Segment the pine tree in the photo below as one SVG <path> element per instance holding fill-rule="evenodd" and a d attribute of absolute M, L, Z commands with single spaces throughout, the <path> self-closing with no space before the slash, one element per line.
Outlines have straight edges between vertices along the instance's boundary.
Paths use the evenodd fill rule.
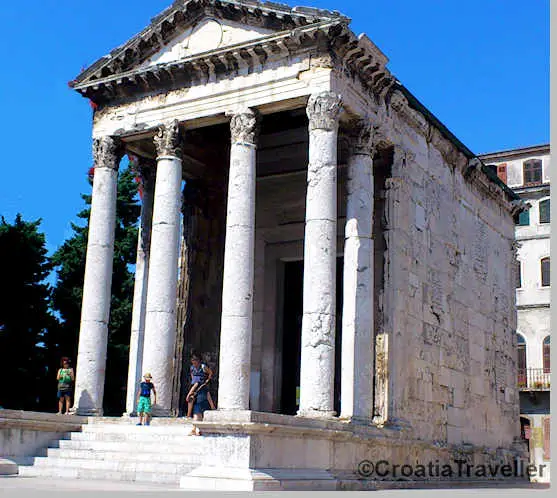
<path fill-rule="evenodd" d="M 137 226 L 140 210 L 133 168 L 129 166 L 120 172 L 118 182 L 115 241 L 113 267 L 111 308 L 109 325 L 108 346 L 104 403 L 105 415 L 121 415 L 125 409 L 125 394 L 126 390 L 134 276 L 131 270 L 135 264 L 137 241 Z M 77 356 L 78 337 L 80 322 L 82 293 L 87 243 L 88 223 L 90 213 L 91 195 L 81 194 L 86 206 L 78 215 L 78 219 L 85 220 L 84 225 L 72 224 L 73 235 L 56 251 L 51 259 L 58 275 L 52 298 L 53 307 L 62 319 L 58 336 L 60 355 L 69 356 L 75 360 Z"/>
<path fill-rule="evenodd" d="M 0 274 L 2 278 L 0 288 L 0 364 L 5 377 L 0 394 L 0 406 L 13 409 L 42 410 L 55 406 L 55 391 L 47 389 L 47 379 L 53 373 L 48 370 L 48 346 L 51 341 L 50 332 L 55 329 L 56 321 L 49 311 L 50 287 L 45 281 L 51 269 L 47 254 L 45 235 L 38 230 L 42 220 L 24 221 L 19 213 L 11 225 L 2 217 L 0 223 Z"/>

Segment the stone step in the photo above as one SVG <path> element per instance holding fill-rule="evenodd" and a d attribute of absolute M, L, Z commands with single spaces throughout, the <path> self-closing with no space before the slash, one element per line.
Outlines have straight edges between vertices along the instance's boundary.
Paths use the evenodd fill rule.
<path fill-rule="evenodd" d="M 178 486 L 180 478 L 180 474 L 167 474 L 150 471 L 144 471 L 140 472 L 132 471 L 111 471 L 95 469 L 71 468 L 65 468 L 42 466 L 32 466 L 28 467 L 20 467 L 19 472 L 20 476 L 29 477 L 47 477 L 59 479 L 86 479 L 112 481 L 124 481 L 147 482 L 163 484 L 174 484 Z"/>
<path fill-rule="evenodd" d="M 87 433 L 119 434 L 140 433 L 149 431 L 149 433 L 164 434 L 173 434 L 178 435 L 182 434 L 187 435 L 192 429 L 193 425 L 190 423 L 183 423 L 179 425 L 161 425 L 139 426 L 135 424 L 124 425 L 110 424 L 96 424 L 83 426 L 82 431 L 80 432 Z"/>
<path fill-rule="evenodd" d="M 115 426 L 121 426 L 134 425 L 139 422 L 139 417 L 87 417 L 87 426 L 108 426 L 106 425 Z M 170 426 L 181 425 L 185 423 L 191 423 L 191 419 L 187 419 L 183 417 L 152 417 L 151 422 L 151 426 Z"/>
<path fill-rule="evenodd" d="M 184 440 L 168 441 L 161 442 L 157 441 L 116 441 L 94 440 L 63 440 L 51 443 L 48 448 L 54 448 L 80 450 L 111 451 L 113 452 L 134 453 L 142 452 L 149 453 L 167 453 L 167 454 L 203 451 L 207 446 L 204 438 L 191 436 Z"/>
<path fill-rule="evenodd" d="M 135 473 L 148 472 L 166 474 L 174 474 L 179 476 L 190 471 L 194 467 L 199 465 L 196 463 L 177 463 L 127 460 L 123 459 L 111 460 L 85 459 L 76 459 L 61 457 L 36 457 L 33 466 L 28 468 L 39 468 L 44 467 L 59 470 L 57 469 L 94 470 L 113 471 L 125 473 Z"/>
<path fill-rule="evenodd" d="M 131 442 L 170 442 L 182 444 L 187 444 L 188 441 L 196 436 L 189 436 L 190 430 L 182 430 L 178 432 L 164 432 L 150 431 L 148 427 L 137 427 L 138 430 L 123 432 L 111 432 L 95 431 L 75 432 L 71 434 L 71 440 L 90 441 L 108 441 Z"/>
<path fill-rule="evenodd" d="M 194 452 L 187 452 L 187 448 L 183 448 L 181 454 L 175 450 L 170 453 L 165 452 L 145 451 L 139 451 L 135 448 L 129 451 L 113 451 L 94 449 L 49 448 L 46 457 L 51 458 L 77 459 L 81 460 L 85 459 L 90 460 L 121 461 L 129 461 L 159 463 L 190 464 L 198 464 L 201 460 L 201 454 Z"/>

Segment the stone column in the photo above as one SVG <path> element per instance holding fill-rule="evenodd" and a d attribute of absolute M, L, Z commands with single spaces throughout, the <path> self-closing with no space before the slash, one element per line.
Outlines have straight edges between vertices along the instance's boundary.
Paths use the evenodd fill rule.
<path fill-rule="evenodd" d="M 80 415 L 102 415 L 107 348 L 108 326 L 110 311 L 116 212 L 118 168 L 123 152 L 119 138 L 107 136 L 94 140 L 93 148 L 94 164 L 94 174 L 84 280 L 76 375 L 74 402 L 73 411 Z"/>
<path fill-rule="evenodd" d="M 249 400 L 253 307 L 254 268 L 255 211 L 256 161 L 256 143 L 258 128 L 257 114 L 249 108 L 231 116 L 231 142 L 224 264 L 219 366 L 219 381 L 218 402 L 220 410 L 245 410 L 249 408 Z"/>
<path fill-rule="evenodd" d="M 341 107 L 341 98 L 332 92 L 324 92 L 310 97 L 307 107 L 307 113 L 309 120 L 309 163 L 308 167 L 304 255 L 304 276 L 302 332 L 301 344 L 300 403 L 298 415 L 313 417 L 333 416 L 334 394 L 335 328 L 336 305 L 337 197 L 337 152 L 338 118 Z"/>
<path fill-rule="evenodd" d="M 371 422 L 373 412 L 374 350 L 373 344 L 374 338 L 373 322 L 374 302 L 374 249 L 372 237 L 373 209 L 374 200 L 373 189 L 372 129 L 369 123 L 362 120 L 355 123 L 351 130 L 350 139 L 352 150 L 348 165 L 347 198 L 344 257 L 342 333 L 341 417 L 356 421 Z"/>
<path fill-rule="evenodd" d="M 145 321 L 148 280 L 149 254 L 152 224 L 154 192 L 154 165 L 146 164 L 145 159 L 140 159 L 139 172 L 141 176 L 143 187 L 143 195 L 138 236 L 132 316 L 129 357 L 129 362 L 126 405 L 126 415 L 135 414 L 137 389 L 142 377 L 142 367 L 144 344 Z"/>
<path fill-rule="evenodd" d="M 152 374 L 157 393 L 157 404 L 153 406 L 153 414 L 161 416 L 169 416 L 171 408 L 173 371 L 175 359 L 174 352 L 176 333 L 176 313 L 181 195 L 182 169 L 179 122 L 174 121 L 161 126 L 154 140 L 157 151 L 157 162 L 148 275 L 143 362 L 143 370 Z"/>

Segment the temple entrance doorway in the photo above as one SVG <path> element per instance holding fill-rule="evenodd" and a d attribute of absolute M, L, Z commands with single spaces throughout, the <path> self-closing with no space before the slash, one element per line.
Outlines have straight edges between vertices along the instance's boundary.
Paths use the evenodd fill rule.
<path fill-rule="evenodd" d="M 283 262 L 282 323 L 280 351 L 282 352 L 280 402 L 280 414 L 296 415 L 299 405 L 300 368 L 301 348 L 301 339 L 303 308 L 303 260 Z M 340 411 L 340 401 L 342 320 L 343 258 L 338 256 L 337 261 L 336 310 L 335 367 L 334 396 L 334 409 L 338 415 Z"/>

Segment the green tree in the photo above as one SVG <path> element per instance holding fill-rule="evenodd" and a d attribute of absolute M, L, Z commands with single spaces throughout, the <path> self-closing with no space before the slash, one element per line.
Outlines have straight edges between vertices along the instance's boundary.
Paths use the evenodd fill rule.
<path fill-rule="evenodd" d="M 116 215 L 116 225 L 113 267 L 111 310 L 110 315 L 104 405 L 105 415 L 121 415 L 125 409 L 125 395 L 126 389 L 134 278 L 132 268 L 135 263 L 137 242 L 137 224 L 140 212 L 134 169 L 130 165 L 119 173 Z M 86 224 L 72 224 L 73 235 L 51 256 L 58 277 L 53 292 L 52 306 L 61 319 L 59 341 L 60 354 L 76 359 L 77 353 L 83 283 L 87 243 L 88 223 L 90 213 L 91 195 L 81 194 L 86 206 L 77 216 Z"/>
<path fill-rule="evenodd" d="M 25 221 L 19 213 L 11 225 L 2 217 L 0 223 L 0 274 L 2 278 L 0 288 L 0 364 L 5 377 L 0 394 L 0 406 L 13 409 L 46 410 L 51 404 L 54 408 L 55 392 L 50 392 L 47 386 L 49 355 L 49 345 L 52 339 L 49 332 L 55 329 L 56 321 L 49 311 L 50 287 L 45 281 L 51 270 L 51 266 L 47 256 L 45 236 L 39 229 L 41 221 Z"/>

